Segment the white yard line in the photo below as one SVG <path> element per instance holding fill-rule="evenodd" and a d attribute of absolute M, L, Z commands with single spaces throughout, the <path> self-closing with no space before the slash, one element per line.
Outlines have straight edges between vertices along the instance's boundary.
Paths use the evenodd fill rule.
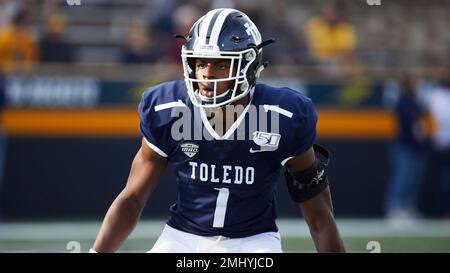
<path fill-rule="evenodd" d="M 381 219 L 340 219 L 336 222 L 343 237 L 450 237 L 450 221 L 434 220 L 397 221 L 394 222 Z M 283 220 L 278 221 L 281 234 L 286 237 L 305 237 L 310 236 L 306 223 L 302 219 L 294 220 L 296 219 Z"/>
<path fill-rule="evenodd" d="M 428 220 L 420 220 L 412 222 L 400 222 L 394 223 L 383 220 L 363 219 L 339 219 L 337 223 L 343 237 L 450 237 L 450 221 Z M 43 240 L 78 240 L 90 240 L 94 239 L 100 226 L 100 222 L 42 222 L 10 223 L 0 223 L 0 240 L 19 240 L 23 241 L 34 240 L 38 241 Z M 277 221 L 282 237 L 303 237 L 308 238 L 310 235 L 306 224 L 302 218 L 296 219 L 280 219 Z M 165 220 L 141 220 L 129 239 L 152 238 L 158 237 L 165 224 Z"/>

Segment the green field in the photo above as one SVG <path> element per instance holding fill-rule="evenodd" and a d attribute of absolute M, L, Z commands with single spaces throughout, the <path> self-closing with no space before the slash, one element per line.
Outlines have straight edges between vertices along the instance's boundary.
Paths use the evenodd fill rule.
<path fill-rule="evenodd" d="M 401 225 L 397 225 L 381 220 L 354 220 L 346 219 L 337 221 L 348 252 L 363 252 L 367 253 L 372 251 L 391 252 L 450 252 L 450 221 L 418 221 Z M 0 252 L 86 252 L 92 245 L 99 227 L 100 223 L 93 222 L 9 222 L 0 224 Z M 282 237 L 283 248 L 285 252 L 314 252 L 315 250 L 306 225 L 302 219 L 280 219 L 278 223 Z M 164 226 L 164 220 L 142 220 L 129 238 L 121 248 L 119 252 L 144 252 L 150 249 Z"/>

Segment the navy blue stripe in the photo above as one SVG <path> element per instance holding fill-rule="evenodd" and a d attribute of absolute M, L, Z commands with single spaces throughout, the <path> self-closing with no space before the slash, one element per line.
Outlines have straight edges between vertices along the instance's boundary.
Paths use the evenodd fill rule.
<path fill-rule="evenodd" d="M 208 27 L 208 30 L 206 36 L 206 42 L 204 43 L 209 44 L 210 39 L 212 30 L 218 16 L 222 11 L 222 9 L 218 11 L 217 11 L 213 16 Z"/>

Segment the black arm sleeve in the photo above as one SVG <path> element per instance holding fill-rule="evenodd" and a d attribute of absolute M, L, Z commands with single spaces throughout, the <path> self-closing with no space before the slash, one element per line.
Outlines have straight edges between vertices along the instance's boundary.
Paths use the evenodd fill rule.
<path fill-rule="evenodd" d="M 329 161 L 330 156 L 327 149 L 317 144 L 313 144 L 313 148 L 316 154 L 316 159 L 313 165 L 307 169 L 302 171 L 297 172 L 293 172 L 286 166 L 285 178 L 289 193 L 292 199 L 296 202 L 303 202 L 308 200 L 314 197 L 323 191 L 328 185 L 327 168 Z M 320 155 L 326 159 L 323 160 L 317 156 Z"/>

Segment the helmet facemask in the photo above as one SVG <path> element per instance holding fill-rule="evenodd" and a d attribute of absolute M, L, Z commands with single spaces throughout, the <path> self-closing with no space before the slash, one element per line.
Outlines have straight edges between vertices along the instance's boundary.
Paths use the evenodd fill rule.
<path fill-rule="evenodd" d="M 262 66 L 260 63 L 260 53 L 256 47 L 252 47 L 239 51 L 232 52 L 228 51 L 222 51 L 208 49 L 198 50 L 188 50 L 183 45 L 182 52 L 182 56 L 184 75 L 188 93 L 193 104 L 198 107 L 207 108 L 215 108 L 232 103 L 246 96 L 254 85 L 257 77 L 255 76 L 251 77 L 250 82 L 248 76 L 251 69 Z M 195 62 L 197 58 L 230 60 L 230 67 L 228 77 L 224 78 L 200 79 L 196 79 Z M 206 85 L 213 85 L 213 97 L 203 96 L 198 88 L 199 83 Z M 218 95 L 218 84 L 222 82 L 227 82 L 232 81 L 233 83 L 231 88 Z"/>

